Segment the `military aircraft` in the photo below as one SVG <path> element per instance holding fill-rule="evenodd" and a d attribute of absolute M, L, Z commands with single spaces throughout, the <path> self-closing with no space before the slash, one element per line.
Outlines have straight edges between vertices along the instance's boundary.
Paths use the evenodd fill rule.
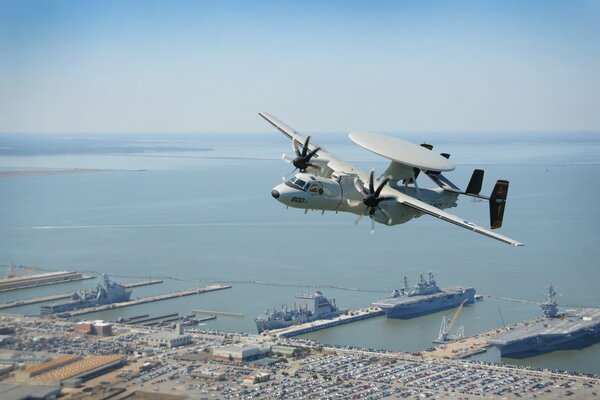
<path fill-rule="evenodd" d="M 272 197 L 289 207 L 311 210 L 349 212 L 359 215 L 356 224 L 364 216 L 370 216 L 372 233 L 376 222 L 387 225 L 403 224 L 422 215 L 426 214 L 514 246 L 523 246 L 524 244 L 448 213 L 442 210 L 456 206 L 459 194 L 489 201 L 491 229 L 501 228 L 502 224 L 509 184 L 507 180 L 498 180 L 490 196 L 480 195 L 484 171 L 479 169 L 474 170 L 467 188 L 464 192 L 445 177 L 442 172 L 454 170 L 454 165 L 449 159 L 450 155 L 443 153 L 439 155 L 432 151 L 433 146 L 426 144 L 417 145 L 394 137 L 368 132 L 353 132 L 349 134 L 350 139 L 362 147 L 391 161 L 387 168 L 377 180 L 372 172 L 366 173 L 310 142 L 310 136 L 303 136 L 276 118 L 263 112 L 258 114 L 290 139 L 294 155 L 283 154 L 283 158 L 294 166 L 294 171 L 271 191 Z M 438 186 L 433 189 L 418 188 L 417 178 L 422 172 Z"/>

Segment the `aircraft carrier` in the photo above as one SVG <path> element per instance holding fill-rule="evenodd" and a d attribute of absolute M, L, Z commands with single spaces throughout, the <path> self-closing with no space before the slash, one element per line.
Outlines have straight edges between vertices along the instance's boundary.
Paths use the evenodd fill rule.
<path fill-rule="evenodd" d="M 129 301 L 132 291 L 124 286 L 110 280 L 108 276 L 103 273 L 103 285 L 98 283 L 97 287 L 87 290 L 73 293 L 70 301 L 41 306 L 41 314 L 44 315 L 66 312 L 79 309 L 115 303 Z"/>
<path fill-rule="evenodd" d="M 411 289 L 409 288 L 407 278 L 404 276 L 404 288 L 398 290 L 394 290 L 390 298 L 378 300 L 371 305 L 381 308 L 386 314 L 387 318 L 391 318 L 406 319 L 439 311 L 459 306 L 462 302 L 469 303 L 474 303 L 475 289 L 471 287 L 451 287 L 442 289 L 438 287 L 431 272 L 430 272 L 427 281 L 421 274 L 420 281 Z"/>
<path fill-rule="evenodd" d="M 571 349 L 580 349 L 600 340 L 600 308 L 580 308 L 567 310 L 562 313 L 558 313 L 558 305 L 556 301 L 556 292 L 550 284 L 546 297 L 546 301 L 540 305 L 544 315 L 538 318 L 521 323 L 511 327 L 507 331 L 488 339 L 488 343 L 497 347 L 503 357 L 522 358 L 532 355 L 558 350 Z"/>
<path fill-rule="evenodd" d="M 314 321 L 320 319 L 328 319 L 336 317 L 341 314 L 335 304 L 335 299 L 332 301 L 323 296 L 322 292 L 317 291 L 313 294 L 303 295 L 296 296 L 296 301 L 293 308 L 284 307 L 280 310 L 276 309 L 268 310 L 264 313 L 258 316 L 255 320 L 258 331 L 258 333 L 269 330 L 285 328 L 294 325 Z"/>

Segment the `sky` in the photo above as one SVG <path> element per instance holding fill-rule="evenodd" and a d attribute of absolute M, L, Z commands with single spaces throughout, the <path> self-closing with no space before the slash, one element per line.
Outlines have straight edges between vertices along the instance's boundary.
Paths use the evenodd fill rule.
<path fill-rule="evenodd" d="M 110 1 L 0 0 L 0 132 L 75 133 L 268 132 L 272 129 L 256 113 L 265 110 L 303 132 L 344 132 L 362 130 L 386 132 L 445 132 L 600 131 L 600 1 L 281 1 Z"/>

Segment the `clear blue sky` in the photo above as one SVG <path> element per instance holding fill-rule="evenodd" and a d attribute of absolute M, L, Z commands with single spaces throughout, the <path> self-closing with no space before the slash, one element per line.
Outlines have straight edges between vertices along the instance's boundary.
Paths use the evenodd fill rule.
<path fill-rule="evenodd" d="M 600 1 L 313 1 L 58 1 L 0 0 L 0 132 L 265 132 L 271 130 L 255 113 L 265 110 L 303 131 L 347 131 L 361 129 L 377 131 L 600 131 Z"/>

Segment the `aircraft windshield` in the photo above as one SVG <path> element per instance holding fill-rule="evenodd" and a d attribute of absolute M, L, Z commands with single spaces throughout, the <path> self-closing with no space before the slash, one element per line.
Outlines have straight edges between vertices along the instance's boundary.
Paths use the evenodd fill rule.
<path fill-rule="evenodd" d="M 309 185 L 304 180 L 294 177 L 293 177 L 286 183 L 290 186 L 301 190 L 306 191 Z"/>
<path fill-rule="evenodd" d="M 322 194 L 323 192 L 322 186 L 318 183 L 314 182 L 307 182 L 298 178 L 294 177 L 285 183 L 289 186 L 299 190 Z M 315 179 L 311 177 L 311 179 Z"/>

